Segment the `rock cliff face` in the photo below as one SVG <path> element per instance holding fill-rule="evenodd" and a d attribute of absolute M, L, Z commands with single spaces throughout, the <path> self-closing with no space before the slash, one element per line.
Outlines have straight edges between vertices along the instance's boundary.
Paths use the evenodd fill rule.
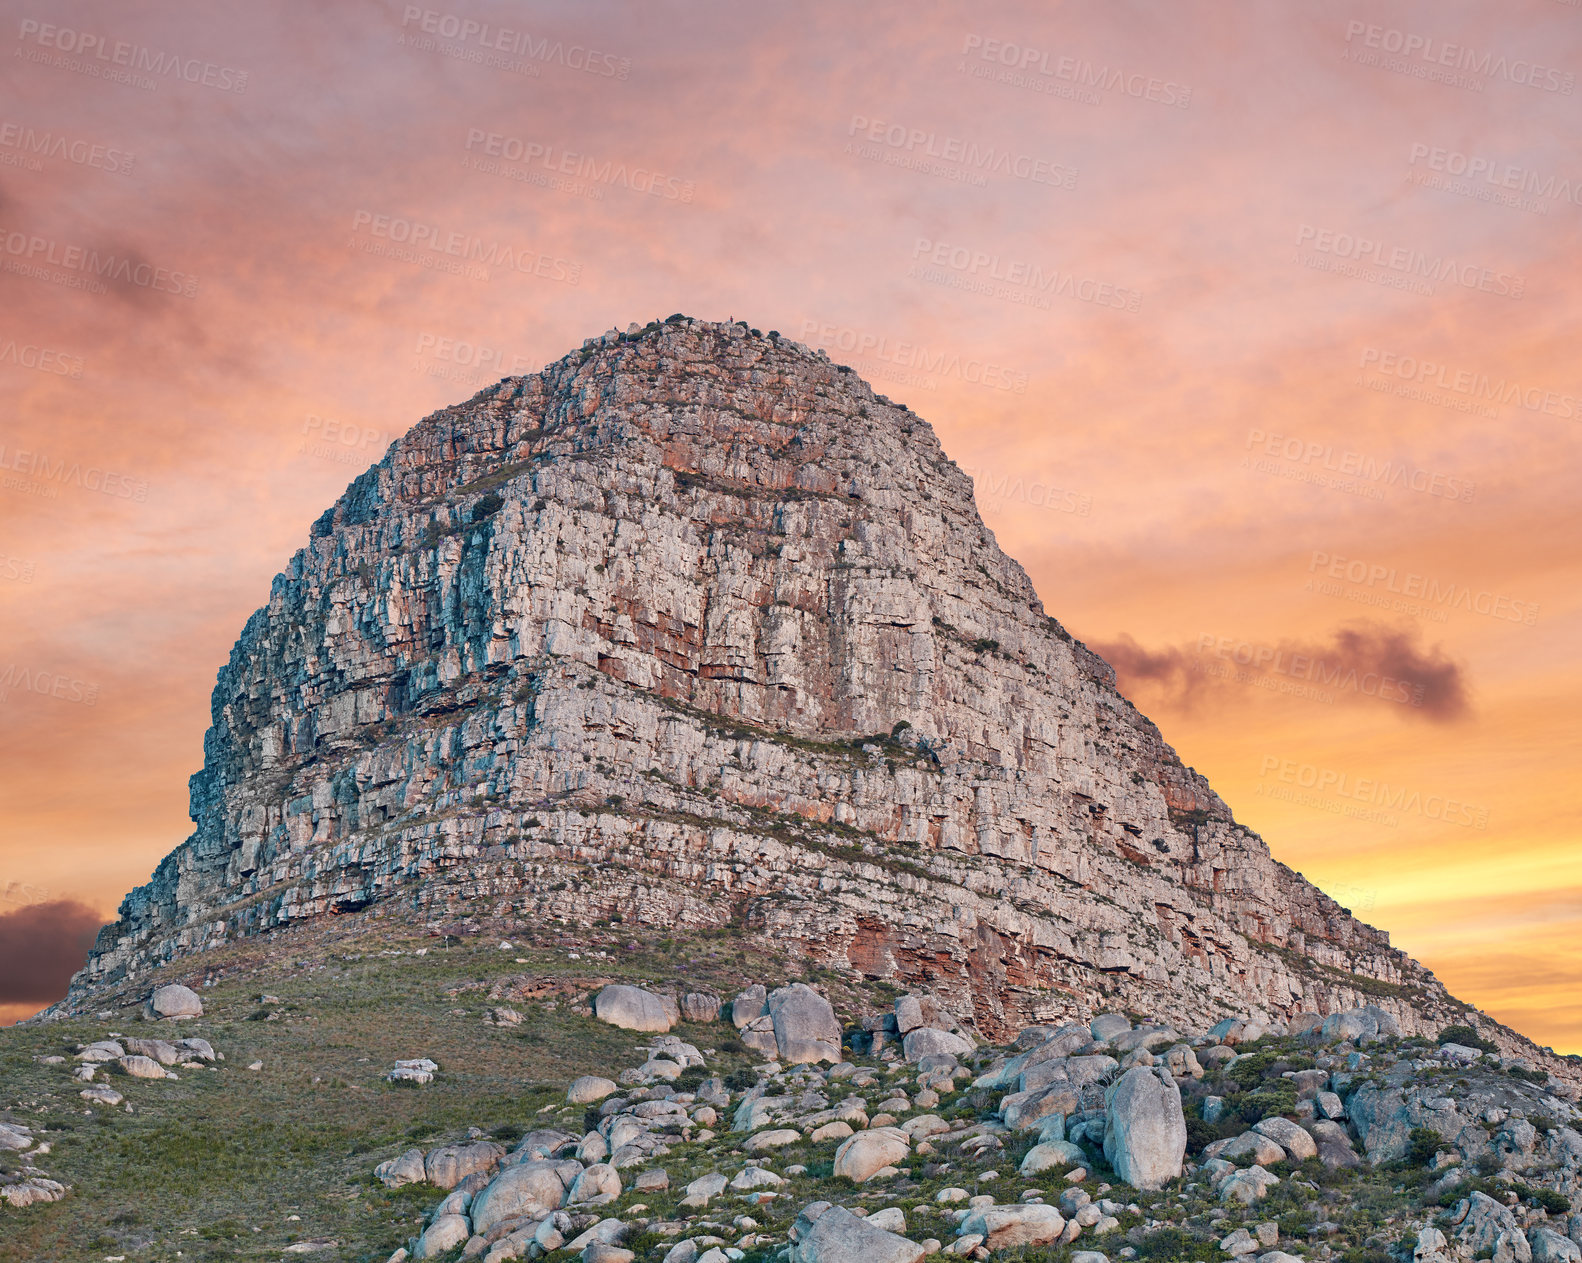
<path fill-rule="evenodd" d="M 190 781 L 194 831 L 123 904 L 73 985 L 68 1008 L 176 956 L 294 921 L 401 899 L 442 917 L 466 910 L 585 922 L 615 917 L 688 929 L 734 924 L 798 945 L 817 960 L 953 995 L 984 1033 L 1119 1006 L 1193 1024 L 1229 1012 L 1277 1017 L 1377 1002 L 1412 1029 L 1462 1011 L 1431 975 L 1282 864 L 1116 690 L 1113 671 L 1047 615 L 1024 570 L 1001 552 L 975 509 L 971 481 L 947 458 L 929 425 L 824 356 L 774 334 L 679 317 L 597 339 L 536 375 L 509 379 L 414 426 L 326 512 L 245 628 L 217 682 L 202 771 Z"/>

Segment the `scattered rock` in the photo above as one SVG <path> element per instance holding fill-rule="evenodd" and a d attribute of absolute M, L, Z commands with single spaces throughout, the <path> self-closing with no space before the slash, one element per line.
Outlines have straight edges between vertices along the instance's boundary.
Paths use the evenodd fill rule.
<path fill-rule="evenodd" d="M 1145 1067 L 1135 1067 L 1125 1072 L 1106 1092 L 1104 1154 L 1120 1178 L 1138 1189 L 1158 1189 L 1182 1173 L 1187 1136 L 1179 1089 L 1168 1073 Z"/>
<path fill-rule="evenodd" d="M 918 1263 L 924 1253 L 922 1246 L 874 1224 L 840 1206 L 826 1206 L 810 1223 L 799 1217 L 796 1227 L 796 1240 L 791 1251 L 791 1263 Z M 820 1203 L 816 1203 L 802 1211 L 804 1216 Z"/>
<path fill-rule="evenodd" d="M 884 1168 L 905 1159 L 910 1151 L 909 1139 L 904 1133 L 894 1128 L 887 1127 L 868 1130 L 856 1134 L 843 1142 L 836 1151 L 832 1173 L 836 1176 L 843 1176 L 857 1183 L 863 1183 L 872 1178 Z"/>
<path fill-rule="evenodd" d="M 962 1235 L 980 1235 L 986 1248 L 992 1251 L 1021 1247 L 1036 1247 L 1050 1244 L 1060 1239 L 1066 1229 L 1066 1222 L 1060 1211 L 1053 1206 L 1036 1202 L 1017 1205 L 990 1205 L 975 1209 L 961 1222 L 960 1231 Z"/>
<path fill-rule="evenodd" d="M 802 983 L 795 983 L 768 994 L 767 1004 L 780 1059 L 789 1065 L 826 1062 L 833 1064 L 841 1060 L 841 1027 L 828 1000 L 812 988 Z"/>
<path fill-rule="evenodd" d="M 645 1032 L 668 1032 L 680 1018 L 679 1010 L 674 1000 L 639 987 L 625 984 L 612 984 L 603 988 L 594 999 L 594 1014 L 600 1020 L 623 1029 Z"/>
<path fill-rule="evenodd" d="M 374 1176 L 388 1187 L 393 1188 L 423 1181 L 427 1178 L 423 1151 L 413 1147 L 395 1158 L 379 1164 L 374 1171 Z"/>
<path fill-rule="evenodd" d="M 145 1008 L 145 1015 L 151 1019 L 190 1019 L 203 1016 L 203 1007 L 200 997 L 188 987 L 178 984 L 167 984 L 153 989 Z"/>
<path fill-rule="evenodd" d="M 600 1101 L 618 1091 L 618 1086 L 614 1081 L 599 1076 L 585 1075 L 573 1081 L 567 1091 L 567 1102 L 573 1104 L 586 1104 Z"/>

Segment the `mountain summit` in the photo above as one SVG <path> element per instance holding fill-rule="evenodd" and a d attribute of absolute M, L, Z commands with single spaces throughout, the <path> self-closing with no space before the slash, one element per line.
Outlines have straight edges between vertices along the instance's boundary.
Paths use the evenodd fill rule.
<path fill-rule="evenodd" d="M 935 989 L 988 1034 L 1118 1007 L 1196 1026 L 1217 1015 L 1285 1016 L 1378 1004 L 1410 1031 L 1435 1029 L 1467 1013 L 1426 970 L 1280 862 L 1117 690 L 1113 670 L 1047 615 L 1024 570 L 1001 551 L 975 509 L 972 481 L 947 457 L 929 424 L 824 355 L 777 334 L 679 316 L 597 338 L 535 375 L 510 378 L 415 425 L 325 513 L 243 631 L 215 685 L 203 769 L 190 781 L 194 831 L 120 907 L 58 1011 L 146 984 L 152 967 L 297 921 L 401 906 L 436 920 L 472 916 L 661 924 L 681 936 L 723 926 L 765 935 L 823 965 Z"/>

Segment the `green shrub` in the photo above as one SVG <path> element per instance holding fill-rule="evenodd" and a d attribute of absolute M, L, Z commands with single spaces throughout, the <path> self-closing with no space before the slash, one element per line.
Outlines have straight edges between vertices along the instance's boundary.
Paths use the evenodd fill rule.
<path fill-rule="evenodd" d="M 1516 1185 L 1515 1190 L 1521 1198 L 1533 1200 L 1542 1210 L 1551 1215 L 1569 1214 L 1571 1208 L 1570 1198 L 1552 1189 L 1530 1186 Z"/>
<path fill-rule="evenodd" d="M 1406 1164 L 1417 1167 L 1425 1167 L 1431 1165 L 1441 1145 L 1441 1137 L 1431 1129 L 1414 1126 L 1409 1132 L 1408 1147 L 1403 1159 Z"/>
<path fill-rule="evenodd" d="M 1138 1257 L 1151 1263 L 1168 1263 L 1175 1260 L 1191 1259 L 1202 1252 L 1202 1245 L 1193 1237 L 1178 1227 L 1166 1227 L 1144 1236 L 1137 1246 Z"/>
<path fill-rule="evenodd" d="M 489 492 L 480 498 L 473 508 L 471 514 L 471 522 L 478 523 L 500 511 L 504 504 L 503 498 L 497 492 Z"/>
<path fill-rule="evenodd" d="M 1472 1028 L 1466 1025 L 1453 1025 L 1443 1028 L 1438 1037 L 1438 1044 L 1454 1043 L 1479 1049 L 1488 1054 L 1493 1054 L 1499 1051 L 1496 1045 L 1481 1036 Z"/>

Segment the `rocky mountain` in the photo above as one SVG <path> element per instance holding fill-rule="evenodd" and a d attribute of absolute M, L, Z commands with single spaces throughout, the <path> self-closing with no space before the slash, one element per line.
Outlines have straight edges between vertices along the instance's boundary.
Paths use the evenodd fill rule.
<path fill-rule="evenodd" d="M 154 966 L 293 922 L 401 906 L 435 918 L 504 914 L 521 920 L 665 925 L 682 936 L 720 926 L 770 937 L 827 966 L 934 989 L 986 1036 L 1116 1008 L 1195 1028 L 1226 1014 L 1270 1022 L 1375 1004 L 1411 1035 L 1466 1018 L 1434 976 L 1280 862 L 1117 690 L 1113 670 L 1047 614 L 1024 569 L 1000 550 L 974 507 L 973 487 L 920 416 L 874 392 L 848 369 L 778 334 L 678 317 L 594 339 L 536 375 L 511 378 L 415 425 L 326 512 L 244 629 L 215 685 L 203 770 L 190 780 L 194 831 L 122 905 L 57 1014 L 136 989 Z"/>

